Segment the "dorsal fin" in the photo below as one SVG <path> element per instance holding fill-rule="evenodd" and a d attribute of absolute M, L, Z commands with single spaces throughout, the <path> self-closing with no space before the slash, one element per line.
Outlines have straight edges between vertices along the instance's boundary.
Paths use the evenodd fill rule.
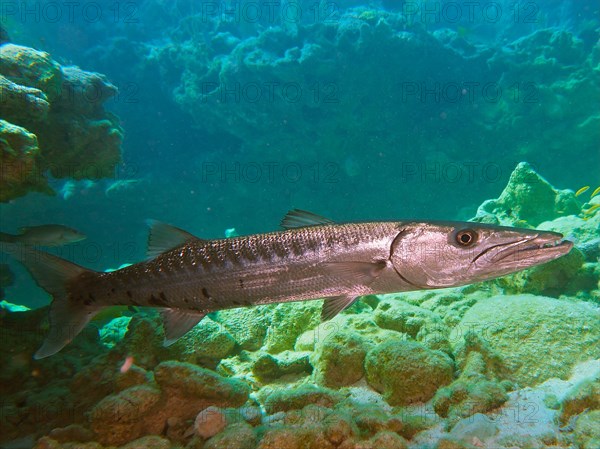
<path fill-rule="evenodd" d="M 284 229 L 290 229 L 310 226 L 331 224 L 335 223 L 332 220 L 310 212 L 298 209 L 292 209 L 285 215 L 280 224 Z"/>
<path fill-rule="evenodd" d="M 154 257 L 164 252 L 180 246 L 192 240 L 201 240 L 188 232 L 168 224 L 155 220 L 150 219 L 146 221 L 150 229 L 148 240 L 147 256 L 150 258 Z"/>

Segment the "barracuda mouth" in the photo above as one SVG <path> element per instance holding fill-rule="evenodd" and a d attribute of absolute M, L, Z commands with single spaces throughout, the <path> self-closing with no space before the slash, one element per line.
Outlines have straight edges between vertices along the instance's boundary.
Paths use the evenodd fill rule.
<path fill-rule="evenodd" d="M 491 263 L 496 263 L 509 261 L 515 263 L 536 264 L 541 263 L 555 259 L 569 252 L 573 246 L 573 242 L 564 239 L 561 234 L 550 232 L 539 234 L 533 237 L 524 239 L 520 241 L 503 246 L 491 258 Z"/>

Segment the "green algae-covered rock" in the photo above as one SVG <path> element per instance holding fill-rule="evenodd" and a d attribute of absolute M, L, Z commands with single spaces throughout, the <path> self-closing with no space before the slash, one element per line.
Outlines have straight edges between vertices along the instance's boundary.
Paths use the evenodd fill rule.
<path fill-rule="evenodd" d="M 92 422 L 101 422 L 105 423 L 110 421 L 121 422 L 131 422 L 136 420 L 154 407 L 160 401 L 160 391 L 153 387 L 144 385 L 130 388 L 117 394 L 108 396 L 98 403 L 92 411 L 91 418 Z"/>
<path fill-rule="evenodd" d="M 368 440 L 367 444 L 370 444 L 373 449 L 404 449 L 408 448 L 408 444 L 405 439 L 394 432 L 388 431 L 380 431 L 374 436 Z"/>
<path fill-rule="evenodd" d="M 577 363 L 600 357 L 600 310 L 592 304 L 530 295 L 517 295 L 513 296 L 498 296 L 483 300 L 474 305 L 464 316 L 459 325 L 453 331 L 452 343 L 457 346 L 468 332 L 475 332 L 487 344 L 502 361 L 506 369 L 505 374 L 521 386 L 533 386 L 553 377 L 566 378 Z M 462 357 L 459 353 L 456 361 L 463 363 Z"/>
<path fill-rule="evenodd" d="M 395 331 L 380 328 L 374 321 L 370 313 L 362 314 L 340 314 L 333 319 L 319 324 L 318 326 L 303 333 L 297 340 L 295 346 L 296 351 L 314 351 L 320 345 L 330 336 L 340 332 L 352 332 L 361 335 L 367 341 L 373 344 L 377 344 L 392 340 L 402 340 L 406 338 L 405 334 Z"/>
<path fill-rule="evenodd" d="M 0 74 L 0 90 L 2 94 L 0 101 L 2 108 L 4 118 L 11 120 L 18 124 L 28 123 L 33 120 L 43 120 L 47 118 L 50 107 L 46 94 L 39 89 L 18 84 Z"/>
<path fill-rule="evenodd" d="M 37 137 L 23 128 L 0 119 L 0 160 L 2 164 L 2 170 L 0 174 L 0 202 L 5 202 L 17 197 L 24 195 L 31 190 L 48 192 L 49 188 L 45 179 L 41 176 L 38 166 L 38 157 L 40 152 Z"/>
<path fill-rule="evenodd" d="M 381 393 L 390 405 L 405 405 L 429 400 L 439 388 L 451 382 L 453 377 L 453 362 L 447 355 L 439 351 L 431 351 L 419 343 L 411 341 L 393 341 L 377 346 L 366 355 L 365 366 L 368 384 Z"/>
<path fill-rule="evenodd" d="M 542 222 L 562 216 L 575 215 L 580 212 L 580 208 L 572 190 L 557 190 L 542 177 L 526 162 L 520 162 L 511 175 L 507 185 L 498 199 L 485 201 L 479 208 L 473 221 L 497 224 L 525 227 L 535 227 Z"/>
<path fill-rule="evenodd" d="M 294 374 L 310 374 L 313 370 L 309 360 L 309 354 L 305 352 L 284 351 L 276 356 L 266 353 L 259 353 L 252 366 L 252 372 L 257 379 L 262 382 L 267 382 L 281 377 L 285 375 Z"/>
<path fill-rule="evenodd" d="M 338 393 L 332 390 L 309 384 L 305 384 L 295 388 L 283 389 L 278 389 L 269 394 L 265 401 L 265 409 L 271 414 L 283 411 L 295 410 L 299 410 L 310 404 L 315 404 L 327 407 L 331 407 L 341 400 L 342 396 Z"/>
<path fill-rule="evenodd" d="M 554 220 L 541 223 L 537 228 L 541 230 L 546 230 L 559 232 L 568 237 L 567 238 L 573 240 L 576 248 L 582 252 L 586 260 L 592 262 L 596 261 L 600 255 L 600 213 L 597 212 L 592 215 L 583 217 L 572 215 L 565 217 L 560 217 Z M 600 195 L 597 195 L 586 204 L 596 204 L 600 203 Z"/>
<path fill-rule="evenodd" d="M 451 422 L 479 413 L 484 413 L 495 409 L 508 400 L 508 396 L 504 384 L 495 380 L 491 380 L 486 377 L 486 362 L 480 353 L 473 351 L 469 353 L 468 359 L 461 373 L 460 377 L 447 386 L 443 387 L 437 391 L 433 399 L 433 407 L 437 414 L 443 417 L 449 417 Z"/>
<path fill-rule="evenodd" d="M 161 432 L 164 426 L 164 417 L 156 413 L 160 407 L 161 394 L 158 389 L 148 386 L 136 386 L 123 391 L 117 394 L 108 396 L 98 403 L 90 412 L 90 418 L 91 429 L 95 432 L 97 440 L 106 445 L 120 445 L 140 437 L 146 434 L 157 434 Z"/>
<path fill-rule="evenodd" d="M 148 435 L 126 444 L 120 447 L 119 449 L 172 449 L 173 445 L 170 441 L 166 439 L 156 435 Z"/>
<path fill-rule="evenodd" d="M 44 92 L 51 101 L 60 96 L 61 92 L 62 76 L 60 65 L 53 60 L 48 53 L 31 48 L 12 44 L 5 44 L 0 47 L 0 73 L 8 78 L 15 83 L 36 88 Z"/>
<path fill-rule="evenodd" d="M 600 445 L 600 410 L 590 410 L 580 416 L 575 425 L 575 439 L 582 449 L 597 449 Z"/>
<path fill-rule="evenodd" d="M 241 349 L 252 351 L 260 349 L 263 345 L 275 306 L 260 306 L 258 307 L 240 308 L 221 311 L 216 314 L 215 320 L 225 326 L 230 335 L 231 334 Z"/>
<path fill-rule="evenodd" d="M 92 431 L 78 424 L 71 424 L 63 428 L 56 428 L 51 431 L 48 436 L 54 440 L 62 443 L 65 442 L 85 442 L 92 441 L 94 436 Z"/>
<path fill-rule="evenodd" d="M 347 440 L 338 447 L 338 449 L 353 449 L 357 448 L 366 449 L 404 449 L 408 448 L 408 443 L 404 438 L 393 432 L 389 431 L 381 431 L 369 439 L 361 441 L 353 439 Z"/>
<path fill-rule="evenodd" d="M 377 325 L 383 328 L 389 329 L 408 334 L 410 337 L 415 338 L 423 326 L 428 322 L 441 323 L 441 318 L 431 311 L 397 300 L 391 299 L 385 299 L 379 303 L 377 308 L 374 312 L 374 319 Z"/>
<path fill-rule="evenodd" d="M 252 426 L 244 422 L 243 422 L 230 425 L 223 431 L 210 439 L 204 445 L 203 449 L 255 449 L 257 442 L 257 438 Z"/>
<path fill-rule="evenodd" d="M 341 413 L 332 413 L 323 420 L 324 428 L 324 433 L 328 441 L 337 446 L 346 440 L 359 433 L 360 432 L 349 415 Z"/>
<path fill-rule="evenodd" d="M 188 363 L 172 361 L 166 361 L 159 364 L 154 371 L 155 380 L 161 387 L 174 390 L 179 394 L 185 397 L 191 396 L 200 398 L 211 399 L 218 399 L 230 406 L 239 406 L 247 401 L 249 393 L 249 388 L 245 383 L 235 379 L 227 379 L 211 371 Z"/>
<path fill-rule="evenodd" d="M 560 419 L 563 424 L 567 424 L 570 418 L 587 410 L 600 410 L 600 379 L 596 378 L 597 379 L 586 379 L 575 385 L 573 387 L 562 400 L 562 407 Z"/>
<path fill-rule="evenodd" d="M 205 318 L 170 347 L 168 351 L 170 355 L 178 360 L 193 363 L 198 362 L 205 358 L 219 360 L 228 356 L 233 350 L 236 343 L 234 339 L 223 325 L 215 322 L 208 317 Z"/>
<path fill-rule="evenodd" d="M 313 426 L 309 427 L 299 426 L 277 426 L 266 430 L 263 437 L 259 443 L 256 449 L 334 449 L 335 447 L 332 443 L 328 441 L 322 431 L 320 426 Z"/>
<path fill-rule="evenodd" d="M 49 194 L 53 193 L 44 173 L 49 172 L 56 178 L 95 179 L 114 176 L 114 169 L 121 159 L 121 146 L 123 135 L 117 117 L 103 110 L 103 103 L 118 91 L 103 75 L 84 71 L 76 67 L 62 67 L 45 52 L 18 45 L 5 44 L 0 47 L 0 107 L 4 121 L 24 128 L 32 137 L 28 136 L 29 145 L 16 145 L 15 138 L 4 132 L 0 137 L 2 162 L 6 166 L 0 179 L 1 201 L 6 201 L 32 191 L 39 191 Z M 28 147 L 33 151 L 25 152 Z M 40 147 L 38 156 L 38 142 Z"/>
<path fill-rule="evenodd" d="M 126 333 L 122 340 L 117 342 L 113 350 L 115 353 L 119 353 L 124 356 L 133 356 L 136 364 L 146 369 L 153 369 L 166 354 L 168 349 L 163 346 L 164 335 L 160 317 L 157 315 L 138 314 L 131 317 Z"/>
<path fill-rule="evenodd" d="M 294 348 L 294 345 L 299 336 L 309 329 L 316 327 L 320 323 L 321 301 L 306 301 L 304 302 L 299 302 L 279 304 L 274 308 L 270 326 L 265 339 L 264 348 L 267 352 L 274 354 Z"/>
<path fill-rule="evenodd" d="M 340 331 L 329 335 L 321 342 L 317 344 L 312 359 L 312 363 L 315 368 L 315 377 L 318 383 L 325 386 L 333 388 L 338 388 L 350 385 L 361 379 L 364 375 L 364 360 L 368 351 L 373 345 L 358 333 L 347 331 Z"/>
<path fill-rule="evenodd" d="M 52 438 L 48 437 L 43 437 L 38 439 L 36 443 L 31 449 L 95 449 L 105 449 L 105 446 L 97 442 L 90 442 L 68 443 L 62 444 Z"/>
<path fill-rule="evenodd" d="M 439 315 L 429 310 L 394 299 L 390 298 L 382 300 L 378 305 L 374 313 L 374 320 L 376 324 L 382 328 L 394 330 L 398 332 L 405 333 L 414 339 L 420 342 L 430 349 L 441 350 L 450 354 L 450 345 L 447 339 L 449 330 Z"/>

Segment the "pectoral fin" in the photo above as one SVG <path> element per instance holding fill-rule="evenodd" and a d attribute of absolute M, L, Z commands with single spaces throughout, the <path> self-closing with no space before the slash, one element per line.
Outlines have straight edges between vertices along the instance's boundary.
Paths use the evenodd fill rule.
<path fill-rule="evenodd" d="M 357 299 L 357 297 L 350 295 L 342 295 L 333 297 L 326 298 L 324 302 L 321 314 L 321 320 L 326 321 L 330 320 L 343 310 L 351 306 Z"/>
<path fill-rule="evenodd" d="M 343 281 L 351 283 L 353 285 L 359 284 L 364 285 L 368 285 L 376 279 L 386 267 L 386 261 L 366 262 L 351 262 L 327 262 L 323 264 L 323 267 L 326 272 L 331 275 L 342 279 Z"/>
<path fill-rule="evenodd" d="M 163 319 L 163 323 L 165 335 L 164 346 L 169 346 L 189 331 L 207 314 L 205 313 L 191 313 L 187 311 L 183 311 L 178 309 L 162 309 L 161 314 Z"/>

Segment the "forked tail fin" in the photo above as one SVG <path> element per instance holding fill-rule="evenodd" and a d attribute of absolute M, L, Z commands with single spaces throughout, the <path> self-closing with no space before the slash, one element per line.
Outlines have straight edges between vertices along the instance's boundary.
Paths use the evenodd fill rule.
<path fill-rule="evenodd" d="M 81 275 L 92 271 L 48 253 L 25 247 L 13 253 L 14 257 L 24 265 L 39 285 L 53 297 L 53 301 L 50 307 L 49 317 L 50 327 L 48 335 L 39 350 L 35 353 L 34 358 L 39 359 L 55 354 L 71 341 L 85 326 L 103 306 L 87 306 L 83 303 L 77 302 L 72 298 L 70 290 Z"/>

